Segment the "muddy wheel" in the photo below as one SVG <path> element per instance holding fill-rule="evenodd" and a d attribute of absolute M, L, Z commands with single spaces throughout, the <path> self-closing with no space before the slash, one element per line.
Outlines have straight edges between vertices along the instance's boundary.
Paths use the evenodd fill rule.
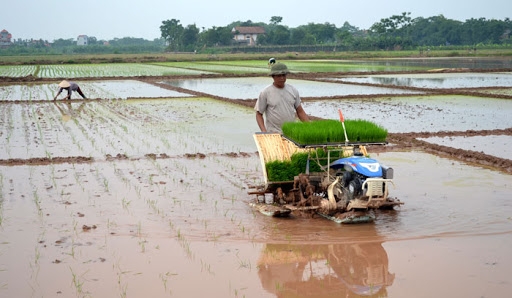
<path fill-rule="evenodd" d="M 341 196 L 341 200 L 343 200 L 346 206 L 347 205 L 350 201 L 351 200 L 350 195 L 348 189 L 349 188 L 343 187 L 341 189 L 342 194 Z"/>
<path fill-rule="evenodd" d="M 361 190 L 362 185 L 361 181 L 357 178 L 351 181 L 350 182 L 347 189 L 348 191 L 349 199 L 351 200 L 358 196 Z"/>
<path fill-rule="evenodd" d="M 347 171 L 343 173 L 341 185 L 342 183 L 343 187 L 348 187 L 349 183 L 353 178 L 352 172 L 349 172 Z"/>

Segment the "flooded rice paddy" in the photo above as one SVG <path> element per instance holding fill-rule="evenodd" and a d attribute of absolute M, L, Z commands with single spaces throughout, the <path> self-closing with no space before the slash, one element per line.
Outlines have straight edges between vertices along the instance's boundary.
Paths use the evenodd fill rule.
<path fill-rule="evenodd" d="M 469 129 L 480 130 L 486 130 L 510 128 L 512 124 L 510 113 L 512 109 L 512 101 L 507 99 L 500 99 L 453 95 L 431 95 L 433 96 L 393 97 L 366 99 L 354 99 L 350 100 L 338 99 L 308 101 L 304 103 L 305 109 L 315 116 L 328 119 L 339 119 L 338 109 L 342 109 L 344 116 L 354 119 L 365 119 L 376 123 L 384 127 L 390 132 L 402 133 L 408 132 L 464 131 Z"/>
<path fill-rule="evenodd" d="M 273 82 L 267 77 L 257 77 L 253 78 L 230 78 L 208 79 L 185 79 L 169 81 L 163 83 L 176 87 L 184 88 L 198 92 L 217 95 L 225 98 L 236 99 L 255 99 L 261 90 Z M 324 97 L 335 96 L 358 95 L 393 94 L 416 94 L 422 92 L 404 90 L 391 88 L 360 86 L 339 84 L 324 82 L 319 82 L 303 80 L 289 79 L 288 83 L 300 88 L 301 97 Z"/>
<path fill-rule="evenodd" d="M 115 99 L 140 98 L 179 97 L 186 97 L 190 96 L 189 94 L 160 88 L 149 84 L 134 80 L 124 80 L 110 81 L 106 80 L 100 81 L 83 81 L 77 80 L 76 83 L 80 85 L 83 92 L 88 98 Z M 0 86 L 0 100 L 5 101 L 39 101 L 43 100 L 52 101 L 57 91 L 54 83 L 49 83 L 18 85 L 14 85 Z M 72 99 L 82 98 L 78 94 L 74 93 Z M 65 90 L 60 97 L 62 98 L 67 94 Z"/>
<path fill-rule="evenodd" d="M 462 76 L 457 73 L 453 73 L 449 74 L 445 73 L 426 73 L 428 74 L 376 75 L 366 76 L 354 78 L 339 78 L 338 80 L 347 82 L 366 83 L 409 87 L 426 88 L 469 88 L 492 87 L 507 87 L 512 86 L 512 74 L 508 73 L 488 73 L 466 74 Z"/>
<path fill-rule="evenodd" d="M 257 129 L 252 107 L 260 89 L 271 82 L 269 77 L 193 79 L 171 78 L 113 80 L 101 79 L 79 81 L 90 100 L 52 101 L 57 82 L 3 84 L 0 89 L 0 297 L 298 297 L 507 297 L 512 290 L 510 247 L 512 243 L 512 212 L 511 99 L 474 90 L 469 94 L 459 88 L 482 87 L 473 80 L 474 73 L 445 74 L 447 79 L 457 77 L 457 85 L 427 87 L 442 90 L 442 94 L 373 82 L 350 84 L 319 82 L 316 76 L 289 79 L 305 97 L 304 108 L 313 117 L 336 119 L 338 109 L 342 109 L 346 119 L 363 118 L 376 122 L 390 131 L 388 147 L 368 148 L 372 157 L 395 169 L 395 185 L 390 194 L 406 203 L 393 211 L 379 211 L 373 224 L 342 225 L 320 218 L 271 218 L 254 211 L 248 204 L 256 198 L 248 194 L 252 186 L 263 183 L 262 169 L 252 135 Z M 424 77 L 440 78 L 441 74 L 425 73 Z M 499 85 L 499 89 L 509 92 L 512 86 Z"/>

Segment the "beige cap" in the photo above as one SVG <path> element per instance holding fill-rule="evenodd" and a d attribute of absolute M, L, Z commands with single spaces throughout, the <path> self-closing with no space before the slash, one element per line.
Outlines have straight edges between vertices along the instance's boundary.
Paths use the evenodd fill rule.
<path fill-rule="evenodd" d="M 70 83 L 68 81 L 64 80 L 63 81 L 59 83 L 59 87 L 63 88 L 67 88 L 70 87 Z"/>

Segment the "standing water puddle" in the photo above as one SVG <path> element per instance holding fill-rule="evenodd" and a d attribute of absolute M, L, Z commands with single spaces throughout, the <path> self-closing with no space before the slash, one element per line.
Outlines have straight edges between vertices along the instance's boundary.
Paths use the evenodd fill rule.
<path fill-rule="evenodd" d="M 231 99 L 256 99 L 264 88 L 272 83 L 271 77 L 254 77 L 256 78 L 202 79 L 194 79 L 165 81 L 164 83 L 177 87 L 188 89 L 195 91 Z M 400 89 L 347 85 L 343 84 L 319 82 L 303 80 L 287 79 L 287 83 L 292 85 L 297 88 L 301 97 L 325 97 L 334 96 L 357 95 L 388 94 L 418 94 L 422 92 L 410 91 Z"/>
<path fill-rule="evenodd" d="M 120 84 L 105 82 L 84 83 L 85 92 L 104 94 L 105 98 L 142 97 L 146 99 L 28 103 L 4 103 L 0 125 L 5 138 L 0 176 L 0 239 L 0 297 L 55 296 L 132 297 L 271 297 L 298 296 L 324 297 L 332 295 L 352 297 L 367 295 L 387 297 L 505 297 L 512 291 L 509 275 L 512 264 L 509 249 L 512 244 L 511 229 L 510 175 L 423 152 L 401 152 L 369 153 L 376 159 L 396 170 L 391 195 L 406 203 L 395 211 L 378 212 L 374 224 L 342 225 L 320 218 L 275 218 L 263 216 L 250 208 L 249 186 L 261 183 L 262 169 L 251 134 L 257 129 L 252 109 L 201 98 L 147 100 L 162 94 L 138 90 L 151 85 L 130 81 Z M 481 130 L 512 127 L 512 101 L 468 96 L 412 96 L 372 99 L 305 101 L 304 108 L 311 115 L 337 120 L 340 108 L 347 119 L 366 119 L 376 122 L 392 132 L 450 131 Z M 488 136 L 481 138 L 430 138 L 426 141 L 467 148 L 510 158 L 510 137 Z M 346 88 L 343 84 L 310 82 L 300 80 L 297 86 L 302 96 L 328 96 Z M 247 93 L 236 85 L 237 79 L 228 79 L 232 84 L 225 94 L 253 94 L 247 98 L 256 98 L 262 88 L 270 83 L 270 78 L 249 78 L 262 81 Z M 53 97 L 53 85 L 48 85 L 37 99 Z M 12 98 L 11 93 L 1 90 L 1 98 Z"/>
<path fill-rule="evenodd" d="M 362 119 L 374 122 L 384 127 L 390 132 L 400 133 L 407 132 L 427 132 L 450 131 L 481 130 L 503 129 L 512 127 L 512 119 L 509 114 L 512 109 L 512 100 L 462 96 L 427 96 L 423 97 L 412 97 L 345 100 L 322 100 L 303 103 L 304 108 L 308 114 L 327 119 L 339 119 L 338 109 L 341 109 L 346 119 Z"/>
<path fill-rule="evenodd" d="M 363 83 L 400 86 L 406 87 L 427 88 L 465 88 L 488 87 L 508 87 L 512 86 L 512 73 L 467 73 L 463 74 L 455 73 L 435 73 L 431 74 L 405 74 L 383 75 L 376 75 L 360 77 L 339 78 L 334 80 L 346 82 Z"/>
<path fill-rule="evenodd" d="M 103 81 L 92 81 L 84 82 L 76 81 L 86 96 L 91 99 L 99 98 L 102 99 L 120 99 L 144 97 L 148 98 L 169 97 L 188 97 L 192 95 L 157 87 L 153 85 L 134 80 L 121 80 L 121 81 L 107 80 Z M 0 87 L 0 100 L 7 101 L 21 101 L 44 100 L 52 100 L 58 90 L 58 81 L 53 84 L 38 84 L 16 85 L 9 85 Z M 82 99 L 77 93 L 73 93 L 72 99 Z M 67 91 L 64 90 L 58 98 L 62 98 L 67 95 Z"/>
<path fill-rule="evenodd" d="M 487 136 L 459 137 L 441 137 L 419 138 L 421 140 L 440 145 L 472 151 L 480 152 L 498 157 L 512 160 L 512 136 L 502 135 L 485 135 Z"/>

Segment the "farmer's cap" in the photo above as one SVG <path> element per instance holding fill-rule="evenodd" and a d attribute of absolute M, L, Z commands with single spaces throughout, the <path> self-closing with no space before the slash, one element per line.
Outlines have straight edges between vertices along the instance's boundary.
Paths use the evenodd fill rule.
<path fill-rule="evenodd" d="M 269 75 L 271 76 L 276 75 L 286 74 L 290 73 L 286 65 L 282 63 L 276 63 L 272 65 L 271 70 Z"/>
<path fill-rule="evenodd" d="M 68 81 L 64 80 L 63 81 L 59 83 L 59 87 L 63 88 L 67 88 L 70 87 L 70 83 Z"/>

